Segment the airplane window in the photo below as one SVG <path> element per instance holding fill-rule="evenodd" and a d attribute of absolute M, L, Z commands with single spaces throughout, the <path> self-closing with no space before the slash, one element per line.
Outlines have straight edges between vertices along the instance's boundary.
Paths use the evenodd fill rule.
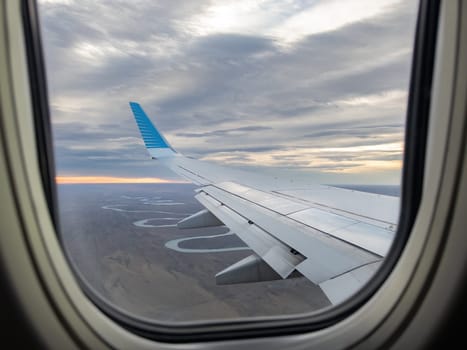
<path fill-rule="evenodd" d="M 356 296 L 383 263 L 396 236 L 400 209 L 400 189 L 406 114 L 418 2 L 397 0 L 307 1 L 154 1 L 38 1 L 47 72 L 55 156 L 60 239 L 73 268 L 91 299 L 102 306 L 146 322 L 175 325 L 189 322 L 259 320 L 266 317 L 301 316 L 328 310 Z"/>

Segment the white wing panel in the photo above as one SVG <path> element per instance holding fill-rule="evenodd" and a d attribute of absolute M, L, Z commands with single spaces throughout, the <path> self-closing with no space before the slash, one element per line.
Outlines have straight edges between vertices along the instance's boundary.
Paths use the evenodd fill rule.
<path fill-rule="evenodd" d="M 288 214 L 308 208 L 316 208 L 335 213 L 341 216 L 381 227 L 388 230 L 395 231 L 399 213 L 399 198 L 329 186 L 313 185 L 299 185 L 292 182 L 278 180 L 236 169 L 228 169 L 224 167 L 180 156 L 159 160 L 175 172 L 200 185 L 208 185 L 213 184 L 226 191 L 283 214 Z"/>
<path fill-rule="evenodd" d="M 310 208 L 288 215 L 283 215 L 265 206 L 258 205 L 248 198 L 249 191 L 244 191 L 243 194 L 238 193 L 233 195 L 215 186 L 211 185 L 200 189 L 221 201 L 231 204 L 235 201 L 235 206 L 240 213 L 257 224 L 261 224 L 263 228 L 278 239 L 284 242 L 306 256 L 313 255 L 314 251 L 307 252 L 309 248 L 307 242 L 311 238 L 324 240 L 329 235 L 357 246 L 383 257 L 388 250 L 393 240 L 393 232 L 383 229 L 378 226 L 368 224 L 326 211 L 314 208 Z M 289 232 L 286 236 L 282 232 Z M 257 194 L 262 192 L 257 190 Z M 277 231 L 277 236 L 273 233 Z"/>
<path fill-rule="evenodd" d="M 399 198 L 388 196 L 345 189 L 328 186 L 316 186 L 311 189 L 278 190 L 277 193 L 284 194 L 290 197 L 327 208 L 340 211 L 342 213 L 353 214 L 361 217 L 380 221 L 386 223 L 386 226 L 396 226 L 399 212 Z"/>
<path fill-rule="evenodd" d="M 358 220 L 351 219 L 338 215 L 319 209 L 314 208 L 311 208 L 294 213 L 290 214 L 289 217 L 324 232 L 331 233 L 339 229 L 358 223 Z"/>
<path fill-rule="evenodd" d="M 375 273 L 382 262 L 377 262 L 372 264 L 366 265 L 342 275 L 332 279 L 327 280 L 319 284 L 319 285 L 332 304 L 336 304 L 346 299 L 359 290 Z"/>
<path fill-rule="evenodd" d="M 289 217 L 319 230 L 330 234 L 335 237 L 343 240 L 377 254 L 381 256 L 385 256 L 391 245 L 394 236 L 394 232 L 389 230 L 384 229 L 378 226 L 369 224 L 319 209 L 311 208 L 289 215 Z"/>
<path fill-rule="evenodd" d="M 332 235 L 347 241 L 353 244 L 375 253 L 383 257 L 386 255 L 390 248 L 394 239 L 394 232 L 389 230 L 383 229 L 379 227 L 362 222 L 359 222 L 350 226 L 344 227 L 332 232 Z"/>
<path fill-rule="evenodd" d="M 213 198 L 223 206 L 229 208 L 236 214 L 242 217 L 253 226 L 257 227 L 267 234 L 287 247 L 292 248 L 308 259 L 295 267 L 302 266 L 299 270 L 312 281 L 318 283 L 372 262 L 380 260 L 382 258 L 342 241 L 275 212 L 233 195 L 213 186 L 206 186 L 200 190 Z M 196 196 L 203 204 L 206 196 L 200 193 Z M 246 233 L 246 243 L 253 238 Z M 227 218 L 217 217 L 228 225 Z M 242 233 L 238 233 L 243 240 Z M 236 228 L 234 232 L 240 232 Z M 216 212 L 212 213 L 217 216 Z"/>
<path fill-rule="evenodd" d="M 302 203 L 288 199 L 280 197 L 271 193 L 264 191 L 254 189 L 232 182 L 223 182 L 215 185 L 215 187 L 219 188 L 233 195 L 238 196 L 255 204 L 276 212 L 280 214 L 285 215 L 306 209 L 308 206 Z"/>

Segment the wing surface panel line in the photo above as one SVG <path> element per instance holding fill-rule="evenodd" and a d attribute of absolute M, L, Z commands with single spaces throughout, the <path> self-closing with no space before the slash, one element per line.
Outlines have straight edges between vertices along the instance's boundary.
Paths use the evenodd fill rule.
<path fill-rule="evenodd" d="M 279 212 L 273 210 L 260 204 L 256 203 L 237 194 L 226 191 L 214 184 L 206 186 L 205 190 L 210 187 L 213 187 L 219 190 L 227 193 L 240 199 L 248 202 L 255 206 L 261 207 L 265 210 L 271 211 L 287 219 L 295 222 L 296 224 L 305 226 L 311 229 L 316 230 L 325 235 L 343 242 L 347 244 L 350 244 L 355 247 L 366 251 L 372 254 L 375 254 L 375 252 L 350 241 L 349 241 L 342 237 L 335 236 L 330 232 L 322 231 L 317 228 L 303 222 L 295 219 L 287 215 L 284 215 Z M 339 227 L 335 231 L 341 230 L 345 227 Z M 357 224 L 359 222 L 355 222 L 348 226 L 350 226 Z M 310 208 L 306 208 L 301 210 L 302 211 Z"/>

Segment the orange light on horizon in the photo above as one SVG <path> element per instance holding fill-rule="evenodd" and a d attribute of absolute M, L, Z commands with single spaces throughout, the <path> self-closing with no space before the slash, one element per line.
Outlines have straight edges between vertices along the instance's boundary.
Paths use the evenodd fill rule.
<path fill-rule="evenodd" d="M 188 183 L 187 181 L 181 180 L 175 180 L 159 178 L 147 178 L 149 177 L 141 178 L 113 177 L 108 176 L 56 176 L 56 183 L 59 184 L 123 184 L 152 183 Z"/>

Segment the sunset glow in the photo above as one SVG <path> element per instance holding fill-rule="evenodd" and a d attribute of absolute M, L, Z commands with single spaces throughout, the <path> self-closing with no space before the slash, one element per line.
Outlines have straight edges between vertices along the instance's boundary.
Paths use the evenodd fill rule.
<path fill-rule="evenodd" d="M 56 176 L 56 183 L 61 184 L 109 184 L 142 183 L 188 183 L 182 180 L 177 180 L 158 178 L 132 178 L 120 177 L 98 176 Z"/>

